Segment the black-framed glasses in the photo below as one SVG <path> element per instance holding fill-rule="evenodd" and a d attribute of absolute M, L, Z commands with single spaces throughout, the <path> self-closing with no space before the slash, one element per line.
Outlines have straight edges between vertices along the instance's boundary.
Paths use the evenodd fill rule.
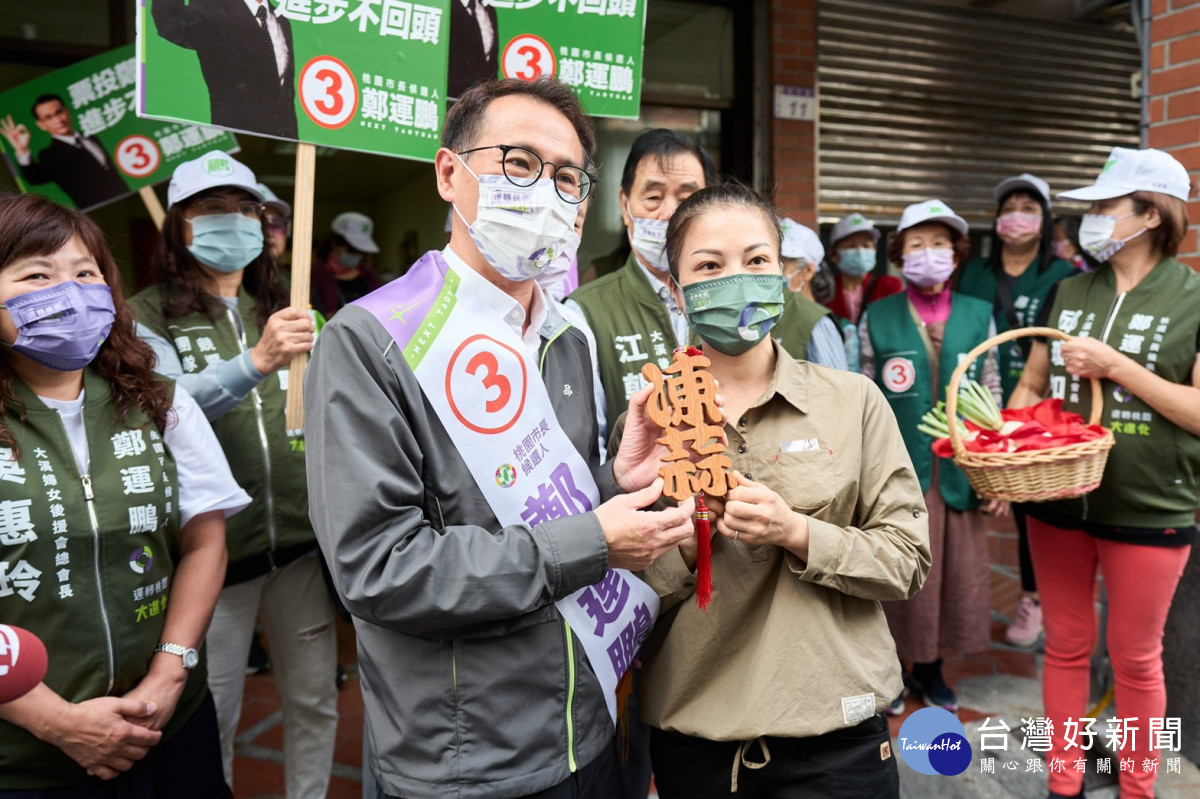
<path fill-rule="evenodd" d="M 252 200 L 243 200 L 235 201 L 225 197 L 217 196 L 209 196 L 195 201 L 189 208 L 195 216 L 237 214 L 251 218 L 258 219 L 262 218 L 264 207 L 262 203 Z"/>
<path fill-rule="evenodd" d="M 582 203 L 589 196 L 596 179 L 582 168 L 569 165 L 560 165 L 545 161 L 535 153 L 525 148 L 506 145 L 490 145 L 458 152 L 459 157 L 483 150 L 499 149 L 502 153 L 502 171 L 507 180 L 518 187 L 528 187 L 533 185 L 541 176 L 546 165 L 553 167 L 552 175 L 557 193 L 564 201 L 574 204 Z"/>

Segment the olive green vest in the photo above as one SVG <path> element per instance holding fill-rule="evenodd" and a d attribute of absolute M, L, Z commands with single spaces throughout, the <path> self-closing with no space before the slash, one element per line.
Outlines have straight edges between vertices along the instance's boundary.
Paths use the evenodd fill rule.
<path fill-rule="evenodd" d="M 69 702 L 126 694 L 144 677 L 165 622 L 169 590 L 179 553 L 179 521 L 175 460 L 141 408 L 130 410 L 127 425 L 119 424 L 108 381 L 90 368 L 84 370 L 84 422 L 89 450 L 88 473 L 81 476 L 59 413 L 43 404 L 19 378 L 12 385 L 26 416 L 21 423 L 18 403 L 12 403 L 4 422 L 17 443 L 15 459 L 12 448 L 0 446 L 0 621 L 33 631 L 46 645 L 49 655 L 45 684 Z M 0 791 L 64 785 L 88 780 L 86 772 L 57 747 L 44 743 L 20 727 L 0 720 Z M 191 676 L 165 734 L 170 735 L 189 718 L 204 698 L 206 678 L 202 660 Z"/>
<path fill-rule="evenodd" d="M 988 338 L 991 319 L 991 305 L 977 298 L 954 294 L 949 318 L 946 324 L 938 368 L 939 386 L 935 386 L 926 347 L 913 319 L 906 292 L 879 299 L 870 305 L 868 331 L 875 357 L 875 377 L 894 412 L 923 491 L 928 492 L 932 481 L 933 467 L 932 438 L 917 429 L 921 417 L 946 396 L 945 388 L 961 356 Z M 943 458 L 939 462 L 939 489 L 947 505 L 955 510 L 968 511 L 978 506 L 979 501 L 965 477 L 951 459 Z M 966 378 L 976 379 L 983 369 L 982 355 L 967 371 Z"/>
<path fill-rule="evenodd" d="M 1080 498 L 1047 503 L 1053 510 L 1082 520 L 1115 526 L 1157 529 L 1194 525 L 1200 487 L 1200 438 L 1180 428 L 1136 396 L 1110 380 L 1102 380 L 1103 412 L 1101 423 L 1114 431 L 1116 442 L 1108 457 L 1102 484 L 1093 492 Z M 1200 275 L 1174 258 L 1162 260 L 1132 291 L 1117 294 L 1114 271 L 1109 266 L 1062 281 L 1048 323 L 1067 333 L 1098 338 L 1171 383 L 1191 385 L 1200 319 Z M 1089 417 L 1092 399 L 1091 383 L 1066 374 L 1058 342 L 1051 342 L 1050 396 L 1063 399 L 1065 408 Z"/>
<path fill-rule="evenodd" d="M 1016 327 L 1033 326 L 1051 288 L 1065 278 L 1078 272 L 1072 264 L 1062 259 L 1055 259 L 1040 273 L 1035 263 L 1030 265 L 1017 279 L 1013 288 L 1013 313 Z M 957 292 L 992 302 L 997 333 L 1015 328 L 1013 322 L 996 301 L 997 276 L 985 258 L 977 258 L 967 263 L 959 275 Z M 1024 369 L 1029 339 L 1018 339 L 999 346 L 999 363 L 1003 396 L 1006 401 L 1016 386 Z"/>
<path fill-rule="evenodd" d="M 772 331 L 772 335 L 794 359 L 807 360 L 807 348 L 814 327 L 820 320 L 831 313 L 829 309 L 796 292 L 790 292 L 785 289 L 784 309 L 781 318 Z"/>
<path fill-rule="evenodd" d="M 608 429 L 613 430 L 617 417 L 627 409 L 629 396 L 644 386 L 640 373 L 642 366 L 652 361 L 664 368 L 670 363 L 676 343 L 669 312 L 632 254 L 618 271 L 581 286 L 569 298 L 578 303 L 596 339 L 598 366 L 606 403 Z"/>
<path fill-rule="evenodd" d="M 264 574 L 314 549 L 317 543 L 309 520 L 303 431 L 287 431 L 285 421 L 287 370 L 283 369 L 266 377 L 240 404 L 211 423 L 238 484 L 255 500 L 248 508 L 227 519 L 227 547 L 230 554 L 225 585 L 235 584 Z M 163 314 L 166 291 L 160 283 L 145 290 L 130 301 L 140 322 L 174 344 L 186 374 L 201 372 L 206 366 L 240 357 L 243 351 L 254 346 L 260 338 L 254 297 L 239 287 L 237 312 L 246 336 L 242 343 L 231 315 L 223 306 L 215 320 L 197 312 L 167 320 Z"/>

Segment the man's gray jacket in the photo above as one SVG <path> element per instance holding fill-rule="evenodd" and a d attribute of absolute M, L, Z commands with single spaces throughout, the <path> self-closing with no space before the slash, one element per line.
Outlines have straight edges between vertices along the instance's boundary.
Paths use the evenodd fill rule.
<path fill-rule="evenodd" d="M 602 578 L 609 563 L 605 537 L 593 512 L 533 526 L 501 526 L 463 461 L 472 454 L 457 451 L 393 338 L 368 311 L 351 304 L 323 328 L 305 379 L 306 432 L 311 518 L 340 597 L 354 617 L 370 750 L 377 779 L 385 793 L 415 799 L 523 796 L 562 782 L 612 745 L 613 730 L 601 689 L 580 645 L 553 602 Z M 609 466 L 599 467 L 591 365 L 585 336 L 551 307 L 541 330 L 541 373 L 562 429 L 593 469 L 603 499 L 618 492 Z"/>

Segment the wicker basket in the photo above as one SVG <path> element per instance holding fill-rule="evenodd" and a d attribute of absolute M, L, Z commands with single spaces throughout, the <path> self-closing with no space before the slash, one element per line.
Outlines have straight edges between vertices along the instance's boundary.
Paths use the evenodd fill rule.
<path fill-rule="evenodd" d="M 1102 478 L 1109 451 L 1115 443 L 1113 433 L 1107 429 L 1103 438 L 1055 448 L 1007 453 L 966 451 L 956 423 L 949 425 L 954 462 L 966 475 L 973 488 L 981 498 L 1023 502 L 1037 502 L 1081 496 L 1097 488 Z M 962 358 L 952 375 L 947 388 L 946 416 L 954 420 L 957 410 L 959 385 L 966 371 L 977 358 L 991 348 L 1017 338 L 1037 336 L 1070 340 L 1070 336 L 1056 329 L 1041 327 L 1029 327 L 1010 330 L 988 339 Z M 1103 398 L 1099 379 L 1092 378 L 1092 406 L 1089 424 L 1098 425 L 1103 409 Z"/>

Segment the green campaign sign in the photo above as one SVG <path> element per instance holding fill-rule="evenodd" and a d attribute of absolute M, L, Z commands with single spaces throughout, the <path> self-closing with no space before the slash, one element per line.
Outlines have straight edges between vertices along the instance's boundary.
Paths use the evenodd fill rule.
<path fill-rule="evenodd" d="M 215 149 L 236 152 L 237 140 L 225 131 L 189 124 L 166 124 L 138 118 L 135 114 L 135 50 L 131 44 L 94 57 L 0 93 L 0 142 L 6 162 L 22 192 L 40 193 L 60 203 L 84 210 L 102 205 L 169 178 L 177 164 Z"/>
<path fill-rule="evenodd" d="M 431 161 L 437 150 L 445 108 L 449 14 L 446 0 L 144 0 L 138 6 L 138 114 L 154 118 L 199 123 L 312 144 Z"/>
<path fill-rule="evenodd" d="M 646 0 L 487 0 L 488 6 L 493 9 L 498 33 L 497 61 L 499 76 L 532 80 L 543 75 L 553 75 L 576 91 L 589 115 L 637 119 L 640 105 Z M 455 71 L 452 48 L 451 75 Z M 461 6 L 464 0 L 451 0 Z"/>

